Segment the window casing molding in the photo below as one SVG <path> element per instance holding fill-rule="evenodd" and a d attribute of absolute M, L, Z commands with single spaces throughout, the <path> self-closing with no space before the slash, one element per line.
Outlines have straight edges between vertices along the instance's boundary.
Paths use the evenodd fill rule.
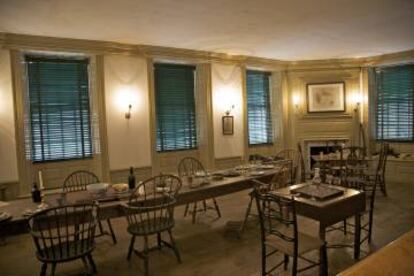
<path fill-rule="evenodd" d="M 370 101 L 369 110 L 371 134 L 375 141 L 379 142 L 384 141 L 396 143 L 410 143 L 414 142 L 414 64 L 410 63 L 397 64 L 375 67 L 368 68 L 369 95 Z"/>
<path fill-rule="evenodd" d="M 99 55 L 97 56 L 89 56 L 90 62 L 89 70 L 91 123 L 93 150 L 92 158 L 59 161 L 37 162 L 33 162 L 27 157 L 26 144 L 26 136 L 31 134 L 27 131 L 28 113 L 28 97 L 26 65 L 24 60 L 25 54 L 33 54 L 33 52 L 15 50 L 11 50 L 10 52 L 14 97 L 14 102 L 16 133 L 16 142 L 19 178 L 19 184 L 18 193 L 20 196 L 29 194 L 33 182 L 38 182 L 38 172 L 42 170 L 45 189 L 60 188 L 67 175 L 76 170 L 83 169 L 92 171 L 99 176 L 102 181 L 109 181 L 109 162 L 107 150 L 107 142 L 106 135 L 99 135 L 106 132 L 105 105 L 103 79 L 103 57 Z M 59 56 L 59 51 L 55 54 Z"/>

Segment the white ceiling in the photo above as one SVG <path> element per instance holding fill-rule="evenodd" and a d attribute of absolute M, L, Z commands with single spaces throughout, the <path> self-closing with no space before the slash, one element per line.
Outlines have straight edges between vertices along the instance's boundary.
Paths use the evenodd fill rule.
<path fill-rule="evenodd" d="M 111 0 L 0 0 L 0 32 L 4 32 L 133 43 L 212 51 L 230 54 L 239 54 L 285 60 L 295 60 L 362 57 L 402 51 L 414 49 L 414 0 Z"/>

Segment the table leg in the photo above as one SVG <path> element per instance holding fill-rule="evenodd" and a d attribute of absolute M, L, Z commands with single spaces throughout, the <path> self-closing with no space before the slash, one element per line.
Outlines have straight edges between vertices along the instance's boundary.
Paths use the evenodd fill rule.
<path fill-rule="evenodd" d="M 326 241 L 326 227 L 324 224 L 320 222 L 319 225 L 319 237 L 322 241 Z M 319 275 L 321 275 L 321 276 L 326 274 L 327 276 L 328 270 L 327 266 L 325 270 L 322 266 L 321 264 L 319 267 Z M 320 250 L 319 255 L 320 261 L 323 260 L 325 252 L 321 249 Z"/>
<path fill-rule="evenodd" d="M 354 245 L 354 259 L 357 260 L 360 258 L 360 244 L 361 226 L 361 213 L 360 215 L 359 213 L 355 215 L 355 226 Z"/>

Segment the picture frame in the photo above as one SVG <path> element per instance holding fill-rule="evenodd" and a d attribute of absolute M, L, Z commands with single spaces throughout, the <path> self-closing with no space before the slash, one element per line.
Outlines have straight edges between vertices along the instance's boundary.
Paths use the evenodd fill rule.
<path fill-rule="evenodd" d="M 336 112 L 345 112 L 346 101 L 345 98 L 345 82 L 333 82 L 331 83 L 313 83 L 307 84 L 307 109 L 308 113 L 313 113 Z"/>
<path fill-rule="evenodd" d="M 222 117 L 222 131 L 223 135 L 233 135 L 234 133 L 234 117 L 232 116 L 227 115 Z"/>

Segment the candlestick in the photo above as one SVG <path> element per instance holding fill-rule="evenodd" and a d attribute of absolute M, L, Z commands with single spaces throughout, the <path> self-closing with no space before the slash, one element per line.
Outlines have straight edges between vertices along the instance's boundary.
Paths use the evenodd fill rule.
<path fill-rule="evenodd" d="M 40 169 L 38 173 L 39 183 L 39 189 L 42 190 L 44 189 L 43 180 L 42 172 Z"/>

